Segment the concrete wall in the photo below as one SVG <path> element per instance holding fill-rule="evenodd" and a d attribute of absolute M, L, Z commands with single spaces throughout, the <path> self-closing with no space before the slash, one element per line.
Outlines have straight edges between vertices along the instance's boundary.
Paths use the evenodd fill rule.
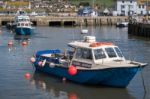
<path fill-rule="evenodd" d="M 68 16 L 64 17 L 53 17 L 50 16 L 46 17 L 30 17 L 32 22 L 35 23 L 36 23 L 37 26 L 49 26 L 50 22 L 60 22 L 61 25 L 65 25 L 63 24 L 68 22 L 72 23 L 71 22 L 76 24 L 77 25 L 81 25 L 82 22 L 82 25 L 88 25 L 86 26 L 93 25 L 114 25 L 118 22 L 117 21 L 121 20 L 123 21 L 128 19 L 128 17 L 121 16 L 117 16 L 113 17 L 114 16 L 109 16 L 93 17 L 72 17 L 70 16 L 66 17 Z M 2 23 L 12 22 L 14 19 L 14 17 L 0 17 L 0 25 L 5 25 L 3 24 Z"/>
<path fill-rule="evenodd" d="M 150 38 L 150 24 L 138 23 L 130 23 L 128 26 L 128 34 L 134 35 L 137 36 Z"/>

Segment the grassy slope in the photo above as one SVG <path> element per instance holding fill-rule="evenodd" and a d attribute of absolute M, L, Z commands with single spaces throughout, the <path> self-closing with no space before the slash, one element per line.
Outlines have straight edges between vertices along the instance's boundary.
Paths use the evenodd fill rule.
<path fill-rule="evenodd" d="M 79 5 L 78 4 L 81 2 L 89 2 L 92 6 L 93 1 L 95 2 L 93 3 L 100 5 L 98 6 L 107 7 L 112 7 L 114 5 L 115 1 L 116 0 L 69 0 L 71 3 Z"/>

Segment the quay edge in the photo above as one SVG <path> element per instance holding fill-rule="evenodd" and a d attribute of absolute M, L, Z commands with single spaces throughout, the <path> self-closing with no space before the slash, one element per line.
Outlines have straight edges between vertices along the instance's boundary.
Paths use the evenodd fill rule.
<path fill-rule="evenodd" d="M 33 23 L 33 25 L 38 26 L 54 26 L 52 25 L 67 26 L 65 25 L 70 26 L 75 25 L 80 26 L 82 24 L 84 26 L 88 26 L 92 25 L 96 26 L 105 25 L 116 25 L 117 22 L 121 20 L 123 21 L 128 20 L 128 17 L 126 16 L 106 16 L 90 17 L 91 16 L 87 17 L 71 16 L 64 16 L 62 17 L 58 16 L 60 17 L 56 16 L 57 17 L 51 16 L 40 16 L 34 17 L 36 16 L 30 16 L 31 20 Z M 13 22 L 14 17 L 12 16 L 0 16 L 0 25 L 3 26 L 10 22 Z"/>

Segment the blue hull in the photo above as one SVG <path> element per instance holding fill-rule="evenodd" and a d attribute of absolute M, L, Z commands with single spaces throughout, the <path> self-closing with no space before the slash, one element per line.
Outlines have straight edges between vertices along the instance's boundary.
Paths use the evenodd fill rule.
<path fill-rule="evenodd" d="M 37 64 L 37 62 L 34 63 L 34 64 L 36 68 L 37 71 L 40 71 L 48 74 L 53 75 L 60 77 L 64 77 L 69 80 L 77 83 L 83 84 L 98 85 L 102 85 L 116 87 L 126 87 L 128 85 L 131 80 L 140 69 L 139 67 L 132 67 L 116 68 L 101 69 L 97 70 L 78 70 L 76 75 L 73 76 L 69 75 L 68 70 L 68 68 L 66 67 L 54 66 L 56 67 L 50 67 L 48 63 L 46 63 L 44 67 L 42 67 Z"/>
<path fill-rule="evenodd" d="M 33 29 L 31 28 L 20 28 L 16 27 L 15 30 L 16 34 L 19 35 L 31 35 L 33 33 Z"/>

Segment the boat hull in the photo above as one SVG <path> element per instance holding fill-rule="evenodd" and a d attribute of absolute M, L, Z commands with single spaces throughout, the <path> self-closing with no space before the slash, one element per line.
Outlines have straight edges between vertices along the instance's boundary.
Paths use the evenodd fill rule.
<path fill-rule="evenodd" d="M 120 23 L 118 23 L 117 22 L 116 27 L 128 27 L 128 22 L 124 22 Z"/>
<path fill-rule="evenodd" d="M 81 34 L 87 34 L 88 32 L 88 30 L 86 29 L 82 29 L 81 32 Z"/>
<path fill-rule="evenodd" d="M 131 80 L 140 69 L 140 67 L 130 67 L 110 68 L 104 69 L 88 70 L 84 70 L 86 69 L 79 70 L 78 68 L 77 73 L 77 74 L 73 76 L 72 76 L 68 73 L 68 69 L 67 67 L 55 66 L 54 67 L 48 66 L 50 65 L 46 63 L 45 66 L 42 67 L 40 66 L 36 63 L 34 63 L 34 65 L 37 71 L 40 71 L 48 74 L 53 75 L 60 77 L 65 77 L 66 79 L 77 83 L 91 85 L 101 85 L 115 87 L 126 87 L 129 83 Z"/>
<path fill-rule="evenodd" d="M 24 27 L 16 27 L 15 30 L 16 34 L 19 35 L 31 35 L 33 33 L 33 29 L 32 28 Z"/>

